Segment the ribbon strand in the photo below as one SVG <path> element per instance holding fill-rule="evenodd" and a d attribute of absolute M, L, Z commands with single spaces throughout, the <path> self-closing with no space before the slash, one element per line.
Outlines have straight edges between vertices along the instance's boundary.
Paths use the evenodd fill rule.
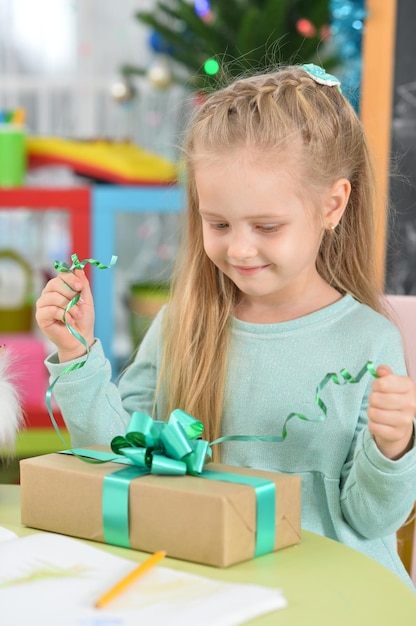
<path fill-rule="evenodd" d="M 62 435 L 53 413 L 52 404 L 52 395 L 54 387 L 60 378 L 72 371 L 78 370 L 84 366 L 89 356 L 90 349 L 88 344 L 82 335 L 75 330 L 66 320 L 66 316 L 68 312 L 80 299 L 81 293 L 79 292 L 71 300 L 66 307 L 63 316 L 62 320 L 70 333 L 83 345 L 86 350 L 86 357 L 81 361 L 71 364 L 67 367 L 55 378 L 46 391 L 46 402 L 48 413 L 55 430 L 59 437 L 66 447 L 69 446 Z M 77 254 L 71 254 L 72 266 L 62 261 L 54 261 L 54 268 L 60 272 L 73 272 L 74 268 L 83 270 L 88 263 L 100 269 L 110 269 L 117 261 L 117 256 L 113 255 L 108 266 L 95 259 L 91 258 L 80 261 Z M 90 459 L 89 462 L 95 462 Z"/>
<path fill-rule="evenodd" d="M 212 446 L 220 443 L 236 441 L 243 442 L 257 442 L 282 443 L 288 435 L 288 422 L 295 417 L 308 422 L 322 422 L 327 418 L 328 408 L 321 396 L 322 391 L 329 382 L 339 385 L 359 383 L 367 372 L 377 379 L 378 375 L 372 362 L 368 361 L 354 378 L 345 368 L 339 373 L 328 373 L 316 387 L 315 402 L 322 412 L 318 417 L 309 417 L 301 413 L 293 412 L 288 415 L 284 422 L 281 435 L 272 436 L 238 435 L 224 436 L 209 442 L 203 439 L 204 424 L 180 409 L 173 410 L 166 422 L 153 420 L 149 415 L 139 412 L 133 412 L 125 436 L 118 435 L 112 439 L 111 448 L 117 459 L 108 452 L 106 457 L 96 455 L 97 462 L 118 461 L 125 457 L 124 463 L 136 465 L 149 473 L 165 475 L 182 475 L 186 474 L 199 475 L 203 472 L 206 461 L 212 457 Z M 79 449 L 77 454 L 94 458 L 94 451 Z"/>
<path fill-rule="evenodd" d="M 330 382 L 332 382 L 338 385 L 343 385 L 347 383 L 358 384 L 368 371 L 373 377 L 378 378 L 378 375 L 372 362 L 368 361 L 354 378 L 345 368 L 341 370 L 340 374 L 332 373 L 327 373 L 320 383 L 316 386 L 315 403 L 322 411 L 321 415 L 315 418 L 308 417 L 301 413 L 295 412 L 291 412 L 285 419 L 282 429 L 282 434 L 279 436 L 257 436 L 235 435 L 224 436 L 212 441 L 210 445 L 233 441 L 282 442 L 287 438 L 287 426 L 289 421 L 295 417 L 302 420 L 310 422 L 321 422 L 326 419 L 328 410 L 326 405 L 320 395 L 326 385 Z"/>
<path fill-rule="evenodd" d="M 76 450 L 76 456 L 92 458 L 97 462 L 114 461 L 136 465 L 149 473 L 182 475 L 186 473 L 197 475 L 202 472 L 207 459 L 212 457 L 212 446 L 220 443 L 236 441 L 243 442 L 257 442 L 282 443 L 288 435 L 288 422 L 295 417 L 308 422 L 322 422 L 327 418 L 328 408 L 321 396 L 322 391 L 329 382 L 339 385 L 359 383 L 368 371 L 376 379 L 378 375 L 372 362 L 368 361 L 354 378 L 346 369 L 341 370 L 340 374 L 328 373 L 317 386 L 315 396 L 315 403 L 321 410 L 319 417 L 309 417 L 301 413 L 293 412 L 288 415 L 284 422 L 281 435 L 273 436 L 239 435 L 224 436 L 209 442 L 202 438 L 204 428 L 203 424 L 182 410 L 176 408 L 171 414 L 167 422 L 153 420 L 149 415 L 139 412 L 133 412 L 125 436 L 117 435 L 111 442 L 111 448 L 116 457 L 108 453 L 101 455 L 92 450 L 80 449 Z"/>

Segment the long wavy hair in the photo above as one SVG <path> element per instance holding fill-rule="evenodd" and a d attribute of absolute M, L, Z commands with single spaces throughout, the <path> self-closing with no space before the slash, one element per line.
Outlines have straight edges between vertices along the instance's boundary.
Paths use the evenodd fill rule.
<path fill-rule="evenodd" d="M 222 154 L 244 148 L 267 154 L 268 164 L 275 155 L 277 165 L 294 143 L 301 146 L 296 175 L 307 199 L 313 197 L 318 207 L 320 194 L 340 178 L 347 178 L 351 184 L 351 192 L 345 212 L 334 233 L 324 232 L 316 264 L 319 274 L 342 294 L 348 293 L 361 302 L 380 312 L 380 294 L 374 266 L 375 250 L 375 216 L 374 177 L 367 143 L 362 126 L 355 112 L 337 87 L 318 84 L 300 66 L 289 66 L 270 73 L 240 79 L 212 94 L 195 112 L 189 126 L 184 146 L 187 182 L 187 201 L 186 224 L 172 284 L 171 296 L 163 324 L 163 358 L 158 390 L 163 392 L 165 415 L 178 406 L 204 423 L 207 440 L 220 436 L 226 375 L 230 320 L 239 295 L 235 284 L 213 264 L 204 251 L 201 221 L 194 173 L 207 159 L 220 158 Z"/>

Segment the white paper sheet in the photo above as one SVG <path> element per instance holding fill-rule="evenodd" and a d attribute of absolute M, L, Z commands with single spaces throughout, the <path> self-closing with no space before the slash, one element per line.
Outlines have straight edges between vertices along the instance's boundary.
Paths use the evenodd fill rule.
<path fill-rule="evenodd" d="M 4 528 L 5 527 L 0 527 L 0 542 L 4 541 L 8 541 L 14 538 L 17 538 L 17 535 L 8 529 Z"/>
<path fill-rule="evenodd" d="M 225 583 L 177 571 L 159 565 L 137 580 L 113 602 L 102 609 L 94 609 L 94 603 L 101 595 L 137 566 L 135 562 L 122 558 L 73 538 L 50 533 L 39 533 L 20 538 L 0 542 L 0 594 L 1 622 L 10 626 L 134 626 L 141 624 L 180 626 L 214 626 L 235 626 L 263 614 L 285 607 L 287 602 L 279 590 L 253 585 Z"/>

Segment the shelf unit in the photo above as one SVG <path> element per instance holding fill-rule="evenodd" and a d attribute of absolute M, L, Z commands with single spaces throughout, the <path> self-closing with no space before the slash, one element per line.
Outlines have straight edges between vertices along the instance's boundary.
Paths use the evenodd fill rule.
<path fill-rule="evenodd" d="M 75 188 L 56 189 L 32 188 L 4 189 L 0 190 L 0 210 L 13 208 L 20 209 L 28 209 L 32 211 L 63 211 L 69 214 L 71 226 L 71 235 L 73 248 L 80 257 L 88 257 L 91 249 L 91 228 L 90 209 L 91 203 L 90 196 L 91 192 L 89 187 L 81 188 Z"/>
<path fill-rule="evenodd" d="M 31 188 L 5 189 L 0 191 L 0 210 L 25 210 L 37 212 L 44 211 L 65 212 L 69 217 L 71 243 L 73 250 L 77 252 L 80 258 L 89 258 L 91 251 L 91 207 L 90 188 L 47 189 Z M 43 380 L 44 390 L 36 389 L 36 401 L 31 403 L 30 396 L 25 395 L 23 407 L 25 412 L 28 430 L 51 428 L 51 423 L 45 402 L 39 403 L 39 396 L 45 398 L 47 387 L 47 377 L 42 370 L 37 379 Z M 8 335 L 8 340 L 11 346 L 23 343 L 25 334 L 16 334 L 12 333 Z M 17 364 L 18 371 L 28 367 L 43 370 L 43 360 L 38 356 L 39 363 L 31 362 L 23 363 L 21 367 Z M 29 353 L 29 341 L 32 348 L 35 342 L 40 343 L 34 332 L 26 333 Z M 63 426 L 63 422 L 58 410 L 54 410 L 54 414 L 59 424 Z M 37 345 L 37 354 L 43 354 Z M 0 333 L 5 336 L 4 329 L 0 328 Z M 21 355 L 26 351 L 19 348 Z M 9 247 L 13 247 L 12 241 Z"/>
<path fill-rule="evenodd" d="M 109 262 L 112 255 L 123 255 L 123 241 L 117 241 L 116 226 L 117 219 L 125 214 L 137 213 L 139 222 L 141 213 L 145 216 L 150 213 L 166 214 L 179 212 L 183 205 L 183 193 L 178 186 L 127 187 L 103 185 L 94 187 L 60 188 L 24 188 L 0 190 L 0 209 L 23 209 L 31 211 L 65 211 L 69 217 L 72 252 L 77 254 L 80 260 L 87 258 L 95 258 L 104 263 Z M 112 364 L 114 374 L 118 373 L 114 349 L 115 308 L 121 305 L 114 296 L 116 279 L 114 270 L 106 271 L 97 270 L 87 263 L 86 270 L 90 278 L 96 309 L 96 335 L 101 340 L 106 354 Z M 27 426 L 29 430 L 52 428 L 45 401 L 40 404 L 38 392 L 35 404 L 25 400 L 24 408 L 27 416 Z M 63 422 L 58 410 L 54 413 L 59 425 L 63 427 Z M 40 334 L 34 332 L 26 334 L 29 342 Z M 42 357 L 37 364 L 40 369 L 44 367 Z M 47 386 L 45 381 L 45 388 L 40 397 L 45 398 Z M 0 334 L 4 334 L 4 329 L 0 329 Z M 71 259 L 56 259 L 69 261 Z"/>
<path fill-rule="evenodd" d="M 183 190 L 179 186 L 159 187 L 130 187 L 96 186 L 92 192 L 92 254 L 95 259 L 107 264 L 113 254 L 119 256 L 123 255 L 123 242 L 117 241 L 116 220 L 124 214 L 177 213 L 182 209 L 184 201 Z M 96 313 L 95 335 L 101 340 L 106 355 L 112 364 L 113 373 L 117 372 L 118 367 L 114 348 L 115 308 L 121 304 L 114 299 L 115 288 L 115 271 L 94 271 L 93 291 Z"/>

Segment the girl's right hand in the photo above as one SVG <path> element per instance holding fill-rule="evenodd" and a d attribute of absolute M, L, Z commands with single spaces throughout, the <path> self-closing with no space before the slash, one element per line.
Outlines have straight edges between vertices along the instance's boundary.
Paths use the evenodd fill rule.
<path fill-rule="evenodd" d="M 36 303 L 36 321 L 42 332 L 56 345 L 60 362 L 66 362 L 80 357 L 86 354 L 86 348 L 68 329 L 63 319 L 66 308 L 77 293 L 82 292 L 79 301 L 66 312 L 66 323 L 72 327 L 78 334 L 82 336 L 89 347 L 95 342 L 94 331 L 95 313 L 93 300 L 89 282 L 83 270 L 76 269 L 72 272 L 61 272 L 55 277 L 48 281 Z"/>

